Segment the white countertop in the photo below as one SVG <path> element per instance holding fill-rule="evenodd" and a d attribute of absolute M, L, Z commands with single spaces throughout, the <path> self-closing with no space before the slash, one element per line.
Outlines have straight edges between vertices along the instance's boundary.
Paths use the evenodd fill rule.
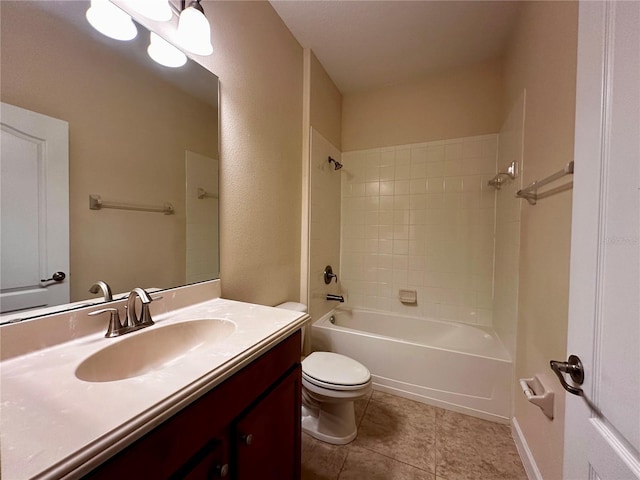
<path fill-rule="evenodd" d="M 3 360 L 0 364 L 1 409 L 0 423 L 1 477 L 5 480 L 29 478 L 77 478 L 156 426 L 177 411 L 231 375 L 302 326 L 309 318 L 306 314 L 222 299 L 214 299 L 188 307 L 154 316 L 155 325 L 117 338 L 104 338 L 104 330 L 53 346 Z M 224 340 L 212 346 L 198 348 L 162 369 L 124 380 L 96 383 L 79 380 L 74 373 L 82 360 L 108 345 L 165 325 L 201 318 L 215 318 L 229 320 L 236 325 L 235 331 Z"/>

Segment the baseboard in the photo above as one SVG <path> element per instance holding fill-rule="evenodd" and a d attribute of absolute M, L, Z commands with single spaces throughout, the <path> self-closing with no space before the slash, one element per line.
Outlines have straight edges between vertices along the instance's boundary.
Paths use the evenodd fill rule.
<path fill-rule="evenodd" d="M 544 480 L 538 468 L 532 453 L 522 432 L 516 418 L 514 416 L 511 421 L 511 433 L 526 473 L 529 480 Z"/>

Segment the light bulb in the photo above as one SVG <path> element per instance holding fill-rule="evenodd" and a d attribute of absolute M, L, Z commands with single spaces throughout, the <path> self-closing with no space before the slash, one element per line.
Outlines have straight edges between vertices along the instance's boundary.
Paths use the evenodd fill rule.
<path fill-rule="evenodd" d="M 200 5 L 197 1 L 192 0 L 187 8 L 182 11 L 180 15 L 177 36 L 179 44 L 187 50 L 195 54 L 204 56 L 209 55 L 214 51 L 210 41 L 210 25 L 204 14 Z"/>
<path fill-rule="evenodd" d="M 137 30 L 130 16 L 116 6 L 108 0 L 91 0 L 91 5 L 86 13 L 86 17 L 89 23 L 97 30 L 101 33 L 111 38 L 124 41 L 134 39 L 137 34 Z"/>
<path fill-rule="evenodd" d="M 157 21 L 167 21 L 171 19 L 172 15 L 172 10 L 167 0 L 128 0 L 127 4 L 131 6 L 134 10 L 148 18 Z"/>
<path fill-rule="evenodd" d="M 148 54 L 153 60 L 162 65 L 173 68 L 179 67 L 185 64 L 187 60 L 186 55 L 175 47 L 156 34 L 152 32 L 150 34 L 150 44 L 147 50 Z"/>

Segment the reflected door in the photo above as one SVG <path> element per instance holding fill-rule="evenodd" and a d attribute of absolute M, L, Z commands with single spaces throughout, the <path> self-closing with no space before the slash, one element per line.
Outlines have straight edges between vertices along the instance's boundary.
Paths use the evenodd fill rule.
<path fill-rule="evenodd" d="M 0 250 L 0 308 L 3 313 L 69 302 L 69 230 L 68 187 L 68 123 L 63 121 L 10 105 L 1 103 L 0 206 L 1 213 L 0 226 L 1 237 Z M 65 272 L 65 277 L 62 281 L 59 274 L 54 276 L 54 272 Z"/>

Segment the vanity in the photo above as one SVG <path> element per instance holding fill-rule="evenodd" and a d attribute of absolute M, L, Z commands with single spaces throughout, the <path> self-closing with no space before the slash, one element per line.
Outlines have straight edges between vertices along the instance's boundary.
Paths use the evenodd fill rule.
<path fill-rule="evenodd" d="M 264 478 L 295 479 L 300 477 L 300 413 L 301 409 L 300 328 L 310 319 L 306 314 L 219 298 L 219 280 L 164 291 L 162 299 L 152 301 L 153 326 L 115 338 L 104 338 L 108 318 L 88 315 L 96 306 L 60 313 L 0 327 L 2 403 L 1 425 L 2 478 L 83 478 L 100 479 L 125 478 Z M 123 301 L 108 304 L 119 309 Z"/>

